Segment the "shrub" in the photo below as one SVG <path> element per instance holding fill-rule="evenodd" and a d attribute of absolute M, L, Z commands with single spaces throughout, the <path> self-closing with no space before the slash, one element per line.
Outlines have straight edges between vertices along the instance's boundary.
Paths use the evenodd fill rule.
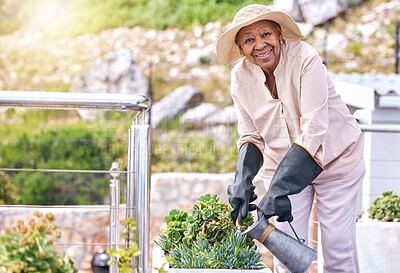
<path fill-rule="evenodd" d="M 44 215 L 36 211 L 34 215 L 38 220 L 32 219 L 26 226 L 22 220 L 19 220 L 16 226 L 3 232 L 0 237 L 1 242 L 0 247 L 0 271 L 6 273 L 34 272 L 72 273 L 77 271 L 74 267 L 73 261 L 64 253 L 58 253 L 55 248 L 53 237 L 60 238 L 60 233 L 54 223 L 54 216 L 50 213 Z"/>
<path fill-rule="evenodd" d="M 5 167 L 12 168 L 43 169 L 51 169 L 108 170 L 112 162 L 124 154 L 122 145 L 115 147 L 114 136 L 106 134 L 106 130 L 98 129 L 88 129 L 86 124 L 82 124 L 46 129 L 39 132 L 25 133 L 19 134 L 18 130 L 4 140 L 0 141 L 0 149 L 1 153 L 0 164 Z M 108 193 L 108 178 L 103 174 L 66 173 L 20 172 L 9 172 L 8 179 L 15 185 L 20 204 L 61 205 L 103 203 L 103 196 Z"/>
<path fill-rule="evenodd" d="M 400 197 L 392 191 L 383 192 L 381 196 L 374 200 L 373 206 L 371 206 L 368 210 L 370 218 L 388 222 L 399 221 L 400 219 Z"/>
<path fill-rule="evenodd" d="M 235 171 L 237 155 L 237 149 L 233 136 L 236 132 L 232 129 L 232 140 L 227 142 L 221 143 L 216 136 L 204 136 L 204 132 L 187 134 L 181 134 L 174 130 L 170 130 L 161 136 L 153 137 L 152 162 L 152 172 L 196 172 L 223 173 Z"/>
<path fill-rule="evenodd" d="M 16 188 L 15 184 L 11 182 L 9 175 L 1 171 L 0 172 L 0 205 L 5 204 L 13 204 L 17 203 L 18 199 L 18 195 L 16 193 L 17 188 Z"/>

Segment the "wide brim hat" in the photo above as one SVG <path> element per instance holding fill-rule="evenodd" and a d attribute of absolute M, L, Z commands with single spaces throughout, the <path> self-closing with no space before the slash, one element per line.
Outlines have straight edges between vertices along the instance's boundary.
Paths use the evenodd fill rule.
<path fill-rule="evenodd" d="M 216 54 L 219 61 L 225 65 L 230 64 L 242 57 L 235 41 L 236 36 L 240 29 L 258 21 L 265 20 L 273 21 L 279 24 L 281 28 L 284 41 L 297 40 L 304 38 L 299 28 L 293 19 L 285 13 L 280 11 L 274 11 L 268 6 L 257 4 L 253 4 L 245 7 L 238 11 L 235 16 L 229 29 L 224 32 L 218 39 L 216 47 Z"/>

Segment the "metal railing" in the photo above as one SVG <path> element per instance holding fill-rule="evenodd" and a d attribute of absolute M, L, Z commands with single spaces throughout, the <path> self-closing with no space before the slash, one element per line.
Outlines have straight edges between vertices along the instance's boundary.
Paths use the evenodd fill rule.
<path fill-rule="evenodd" d="M 138 243 L 141 254 L 136 262 L 143 273 L 150 273 L 149 254 L 149 219 L 150 210 L 149 206 L 150 200 L 150 167 L 151 127 L 146 122 L 146 112 L 150 107 L 150 101 L 145 97 L 136 95 L 128 94 L 86 93 L 62 92 L 7 91 L 0 91 L 0 107 L 54 109 L 62 110 L 93 109 L 107 111 L 128 111 L 137 112 L 128 131 L 128 164 L 126 172 L 120 170 L 118 165 L 114 163 L 109 171 L 99 170 L 88 171 L 84 170 L 27 169 L 5 168 L 0 169 L 2 171 L 29 171 L 52 172 L 108 173 L 114 178 L 110 180 L 110 235 L 108 247 L 114 246 L 119 247 L 119 218 L 120 192 L 119 181 L 116 179 L 120 173 L 127 173 L 126 210 L 126 217 L 135 217 L 137 224 L 136 235 L 138 239 Z M 110 272 L 119 272 L 115 264 L 110 267 Z"/>

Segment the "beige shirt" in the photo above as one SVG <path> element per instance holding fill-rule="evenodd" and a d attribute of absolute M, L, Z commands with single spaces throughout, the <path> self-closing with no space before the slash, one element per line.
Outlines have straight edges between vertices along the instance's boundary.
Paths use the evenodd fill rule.
<path fill-rule="evenodd" d="M 286 152 L 294 142 L 305 148 L 323 166 L 324 170 L 317 178 L 315 182 L 329 181 L 343 177 L 353 169 L 363 156 L 363 136 L 356 121 L 340 97 L 335 91 L 334 86 L 316 50 L 307 43 L 301 41 L 283 42 L 281 49 L 280 61 L 274 72 L 279 99 L 273 99 L 265 83 L 266 78 L 261 68 L 242 58 L 231 71 L 232 87 L 232 95 L 238 120 L 238 131 L 239 135 L 238 148 L 245 142 L 253 142 L 263 152 L 264 162 L 261 172 L 272 175 Z"/>

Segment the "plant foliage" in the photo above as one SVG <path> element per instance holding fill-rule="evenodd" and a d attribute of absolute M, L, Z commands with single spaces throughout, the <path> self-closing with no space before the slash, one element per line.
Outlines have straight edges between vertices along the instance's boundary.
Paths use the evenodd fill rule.
<path fill-rule="evenodd" d="M 133 273 L 137 266 L 131 262 L 136 257 L 140 255 L 139 247 L 136 241 L 137 239 L 134 233 L 136 230 L 136 222 L 134 217 L 131 217 L 125 220 L 124 225 L 126 226 L 126 230 L 122 233 L 122 237 L 126 242 L 122 248 L 113 247 L 106 252 L 115 260 L 110 260 L 108 264 L 112 264 L 116 263 L 120 273 Z"/>
<path fill-rule="evenodd" d="M 92 0 L 72 0 L 68 1 L 58 0 L 0 0 L 0 33 L 10 33 L 16 29 L 36 26 L 45 32 L 54 36 L 77 35 L 87 33 L 96 33 L 107 28 L 140 26 L 150 28 L 165 29 L 169 27 L 178 27 L 184 29 L 196 24 L 205 24 L 209 22 L 220 21 L 224 23 L 230 21 L 235 13 L 243 6 L 260 2 L 255 0 L 212 0 L 208 1 L 198 0 L 111 0 L 104 1 Z M 46 10 L 53 10 L 52 14 L 42 12 Z M 273 2 L 266 0 L 264 4 L 270 4 Z"/>
<path fill-rule="evenodd" d="M 89 129 L 85 123 L 61 127 L 56 126 L 49 129 L 44 129 L 39 132 L 25 133 L 20 134 L 18 130 L 0 141 L 0 165 L 11 168 L 34 169 L 102 170 L 109 169 L 113 161 L 123 155 L 123 145 L 115 146 L 114 136 L 108 135 L 101 128 Z M 104 174 L 65 173 L 61 172 L 48 173 L 36 172 L 9 172 L 6 176 L 0 173 L 0 181 L 11 181 L 18 196 L 4 201 L 4 203 L 14 203 L 34 205 L 51 205 L 55 204 L 62 205 L 90 204 L 103 203 L 103 197 L 107 194 L 109 181 Z M 9 189 L 4 186 L 2 191 Z"/>
<path fill-rule="evenodd" d="M 172 267 L 185 268 L 220 268 L 251 269 L 259 269 L 259 264 L 261 259 L 261 255 L 255 255 L 256 251 L 253 240 L 244 236 L 239 233 L 235 235 L 235 227 L 232 221 L 230 213 L 230 209 L 228 205 L 219 201 L 219 197 L 215 194 L 213 195 L 207 194 L 198 198 L 198 202 L 193 207 L 191 215 L 183 211 L 177 209 L 173 209 L 163 218 L 168 227 L 162 229 L 162 233 L 159 238 L 155 243 L 163 249 L 167 255 L 167 259 Z M 244 230 L 253 223 L 252 215 L 244 220 Z"/>
<path fill-rule="evenodd" d="M 196 242 L 188 246 L 189 245 L 180 244 L 170 252 L 173 267 L 184 268 L 199 268 L 222 269 L 238 269 L 257 270 L 265 267 L 261 262 L 261 254 L 256 250 L 256 246 L 250 246 L 248 245 L 246 236 L 239 232 L 231 232 L 222 243 L 216 242 L 213 247 L 204 237 L 199 237 Z"/>
<path fill-rule="evenodd" d="M 77 271 L 74 267 L 73 261 L 64 253 L 61 254 L 56 251 L 52 238 L 59 238 L 61 234 L 54 223 L 54 217 L 51 213 L 43 214 L 36 211 L 34 215 L 38 220 L 31 219 L 27 226 L 22 220 L 19 220 L 16 226 L 3 232 L 0 237 L 1 242 L 0 247 L 0 272 L 5 273 L 37 272 L 46 273 L 72 273 Z"/>
<path fill-rule="evenodd" d="M 371 206 L 368 210 L 370 218 L 374 219 L 378 219 L 378 220 L 387 222 L 400 221 L 400 197 L 392 191 L 383 192 L 381 196 L 374 200 L 373 206 Z"/>
<path fill-rule="evenodd" d="M 222 143 L 214 136 L 195 135 L 193 132 L 191 136 L 179 134 L 167 128 L 170 131 L 162 137 L 153 137 L 152 162 L 152 171 L 157 172 L 198 172 L 219 173 L 234 172 L 236 166 L 237 154 L 237 148 L 235 144 L 236 130 L 232 129 L 231 135 L 231 140 Z"/>

